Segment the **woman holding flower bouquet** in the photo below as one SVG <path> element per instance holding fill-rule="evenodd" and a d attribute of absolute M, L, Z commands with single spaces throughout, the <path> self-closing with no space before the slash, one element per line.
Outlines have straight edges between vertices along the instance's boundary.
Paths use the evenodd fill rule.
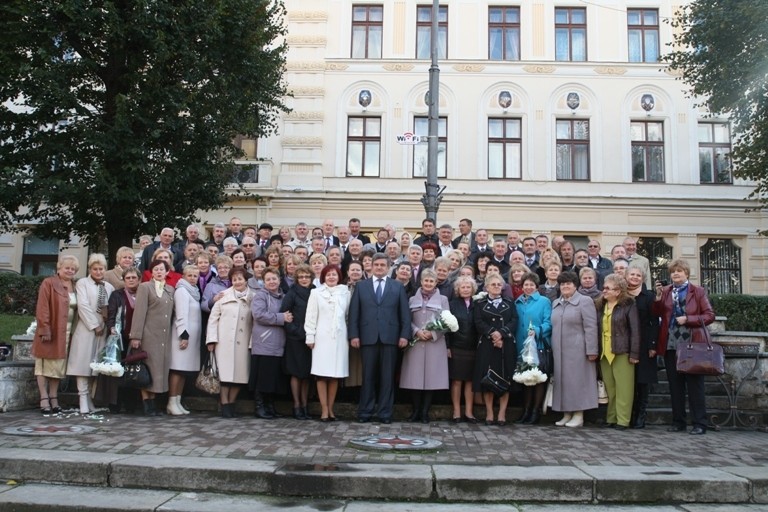
<path fill-rule="evenodd" d="M 409 302 L 412 318 L 413 340 L 406 349 L 403 360 L 399 387 L 412 390 L 413 408 L 409 421 L 415 422 L 430 423 L 429 414 L 434 390 L 448 389 L 448 352 L 444 332 L 449 329 L 432 328 L 440 320 L 443 311 L 449 310 L 449 300 L 437 291 L 437 275 L 434 270 L 426 268 L 420 272 L 420 287 Z"/>
<path fill-rule="evenodd" d="M 538 276 L 534 273 L 530 272 L 522 276 L 522 288 L 523 294 L 515 300 L 518 317 L 518 327 L 516 333 L 518 360 L 523 350 L 523 344 L 527 337 L 534 336 L 538 348 L 550 348 L 552 328 L 551 321 L 551 303 L 549 299 L 540 295 L 538 291 Z M 547 385 L 546 381 L 531 385 L 526 384 L 524 391 L 524 409 L 522 414 L 515 422 L 525 424 L 537 424 L 540 418 Z"/>
<path fill-rule="evenodd" d="M 484 286 L 487 295 L 475 303 L 474 312 L 474 323 L 480 337 L 476 354 L 475 373 L 473 381 L 473 391 L 482 392 L 486 410 L 486 425 L 506 426 L 506 411 L 509 399 L 509 391 L 499 395 L 499 412 L 495 423 L 493 410 L 494 392 L 484 388 L 482 384 L 483 377 L 491 370 L 510 382 L 516 366 L 516 350 L 514 334 L 517 328 L 518 317 L 515 306 L 511 299 L 501 296 L 505 283 L 501 275 L 492 273 L 486 276 Z"/>

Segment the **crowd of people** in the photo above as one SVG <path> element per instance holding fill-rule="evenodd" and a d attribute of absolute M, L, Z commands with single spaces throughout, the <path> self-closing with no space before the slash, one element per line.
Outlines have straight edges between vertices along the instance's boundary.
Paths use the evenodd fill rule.
<path fill-rule="evenodd" d="M 86 277 L 75 280 L 80 262 L 71 254 L 60 257 L 55 275 L 44 280 L 39 291 L 33 352 L 42 414 L 60 413 L 59 380 L 74 376 L 82 415 L 96 411 L 95 401 L 107 404 L 113 413 L 139 406 L 116 377 L 95 374 L 91 364 L 101 357 L 108 338 L 122 340 L 122 358 L 132 351 L 144 351 L 152 383 L 139 391 L 144 414 L 159 415 L 155 395 L 166 394 L 168 415 L 190 414 L 181 402 L 185 383 L 210 361 L 215 361 L 220 381 L 221 417 L 234 418 L 237 395 L 245 388 L 254 401 L 257 418 L 276 418 L 275 399 L 288 395 L 293 401 L 292 416 L 298 420 L 311 419 L 308 402 L 314 393 L 320 404 L 320 422 L 337 421 L 334 406 L 339 387 L 360 387 L 356 421 L 391 423 L 396 388 L 408 390 L 413 404 L 408 421 L 428 423 L 435 393 L 450 392 L 453 422 L 479 423 L 474 414 L 477 399 L 485 406 L 484 424 L 505 426 L 510 395 L 519 394 L 523 408 L 515 423 L 538 424 L 547 405 L 563 414 L 557 426 L 581 427 L 585 411 L 598 408 L 598 379 L 604 384 L 608 399 L 605 426 L 617 429 L 645 427 L 650 385 L 657 381 L 657 356 L 663 357 L 668 375 L 675 432 L 687 430 L 685 395 L 687 391 L 694 435 L 707 432 L 703 377 L 676 372 L 675 355 L 678 344 L 696 338 L 715 318 L 704 289 L 689 282 L 690 268 L 683 259 L 669 263 L 670 283 L 652 282 L 649 261 L 637 252 L 637 242 L 629 236 L 604 257 L 598 239 L 590 239 L 586 248 L 577 248 L 571 240 L 543 235 L 521 237 L 515 230 L 498 239 L 461 218 L 457 236 L 452 226 L 425 219 L 418 237 L 386 225 L 369 237 L 362 233 L 359 218 L 338 227 L 329 219 L 313 230 L 304 222 L 275 231 L 268 222 L 249 229 L 235 216 L 228 225 L 216 224 L 208 241 L 202 240 L 198 226 L 189 225 L 182 240 L 176 242 L 174 229 L 164 228 L 156 241 L 141 236 L 139 253 L 128 247 L 119 248 L 112 270 L 102 254 L 90 254 Z M 525 340 L 534 340 L 546 380 L 520 385 L 510 382 L 524 360 Z M 447 311 L 456 323 L 449 329 L 440 320 Z"/>

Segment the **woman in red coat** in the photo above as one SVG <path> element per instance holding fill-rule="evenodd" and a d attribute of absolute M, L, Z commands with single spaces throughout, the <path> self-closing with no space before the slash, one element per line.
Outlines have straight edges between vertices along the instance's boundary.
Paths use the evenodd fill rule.
<path fill-rule="evenodd" d="M 656 295 L 652 310 L 654 314 L 662 317 L 657 344 L 657 353 L 664 357 L 670 390 L 673 419 L 673 425 L 668 431 L 685 431 L 687 425 L 685 405 L 685 394 L 687 389 L 693 427 L 689 434 L 696 435 L 706 434 L 707 425 L 705 399 L 704 376 L 678 373 L 676 369 L 676 359 L 677 347 L 690 340 L 694 342 L 704 342 L 703 329 L 714 321 L 715 316 L 704 288 L 689 283 L 690 267 L 684 260 L 676 259 L 669 264 L 668 268 L 672 284 L 664 287 L 657 281 L 655 285 Z"/>

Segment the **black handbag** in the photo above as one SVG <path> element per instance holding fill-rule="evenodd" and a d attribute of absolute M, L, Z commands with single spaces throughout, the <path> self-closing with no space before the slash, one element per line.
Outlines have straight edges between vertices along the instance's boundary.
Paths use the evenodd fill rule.
<path fill-rule="evenodd" d="M 511 385 L 510 381 L 504 376 L 504 351 L 502 345 L 501 352 L 501 363 L 502 373 L 501 375 L 494 371 L 489 364 L 489 366 L 486 373 L 481 380 L 481 387 L 486 391 L 494 393 L 494 395 L 499 396 L 509 392 Z"/>
<path fill-rule="evenodd" d="M 718 376 L 725 373 L 724 365 L 725 361 L 723 349 L 719 344 L 712 343 L 710 334 L 702 320 L 701 327 L 703 332 L 704 342 L 695 342 L 689 341 L 678 346 L 676 350 L 676 368 L 678 373 L 698 375 L 705 375 Z"/>
<path fill-rule="evenodd" d="M 149 369 L 142 359 L 124 363 L 124 373 L 122 377 L 121 384 L 124 387 L 136 389 L 143 389 L 152 385 L 152 378 Z M 129 352 L 126 356 L 126 360 L 131 360 L 131 352 L 129 349 Z"/>
<path fill-rule="evenodd" d="M 541 372 L 548 375 L 552 375 L 554 368 L 554 362 L 552 350 L 546 344 L 542 344 L 543 348 L 539 348 L 537 349 L 539 361 L 538 367 Z"/>

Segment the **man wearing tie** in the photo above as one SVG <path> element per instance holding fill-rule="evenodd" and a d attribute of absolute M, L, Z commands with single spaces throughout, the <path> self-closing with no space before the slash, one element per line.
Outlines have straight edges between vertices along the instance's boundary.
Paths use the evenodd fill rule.
<path fill-rule="evenodd" d="M 393 279 L 387 279 L 388 260 L 386 255 L 377 253 L 373 257 L 372 269 L 373 277 L 358 283 L 353 293 L 349 308 L 349 324 L 348 332 L 351 346 L 361 350 L 362 362 L 362 383 L 360 401 L 358 409 L 358 423 L 366 423 L 372 420 L 374 413 L 384 425 L 391 423 L 393 410 L 395 369 L 398 348 L 406 348 L 411 331 L 411 317 L 407 295 L 403 285 Z"/>
<path fill-rule="evenodd" d="M 335 227 L 333 220 L 329 219 L 323 220 L 322 229 L 323 233 L 322 235 L 325 241 L 325 248 L 326 250 L 332 246 L 339 246 L 339 238 L 333 235 Z"/>
<path fill-rule="evenodd" d="M 535 273 L 539 265 L 539 255 L 536 250 L 536 242 L 535 238 L 531 237 L 524 238 L 522 243 L 523 247 L 522 251 L 525 257 L 524 263 L 528 266 L 531 271 Z"/>

